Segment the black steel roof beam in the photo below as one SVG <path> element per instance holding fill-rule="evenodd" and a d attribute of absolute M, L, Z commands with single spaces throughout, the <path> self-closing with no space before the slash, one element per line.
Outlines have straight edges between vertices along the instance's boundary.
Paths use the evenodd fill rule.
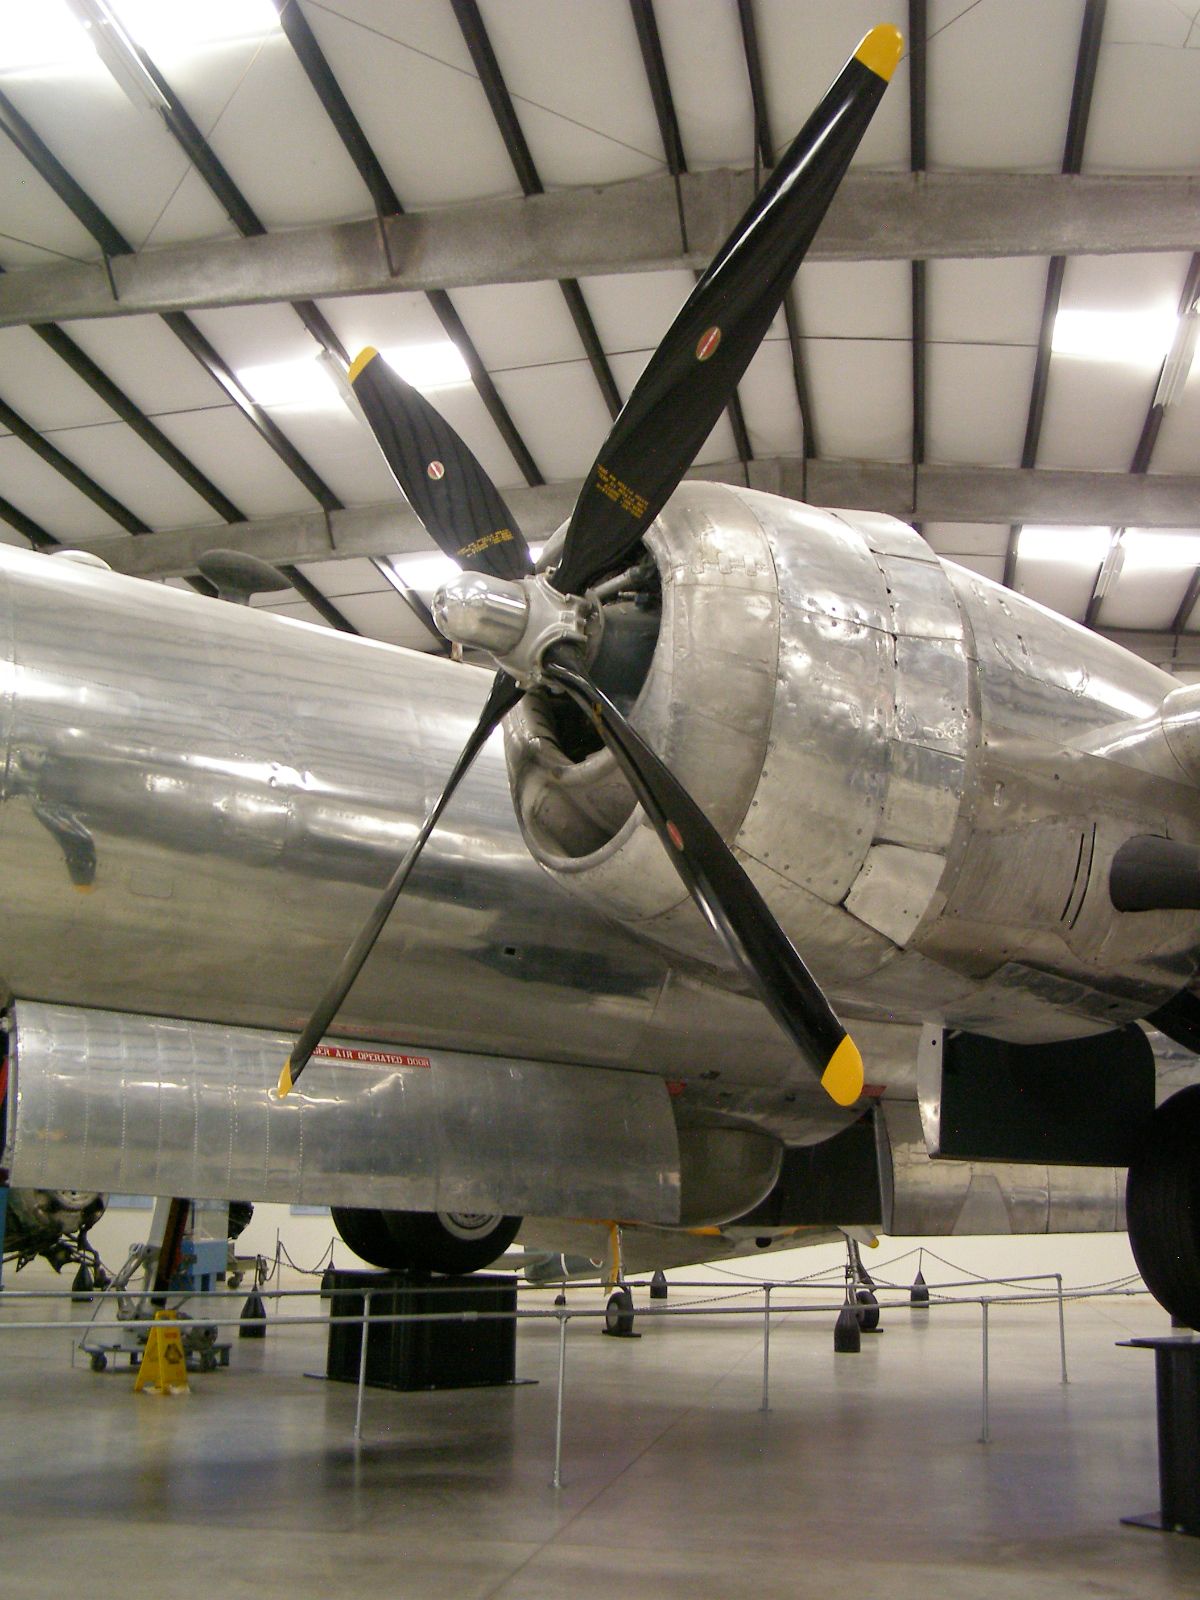
<path fill-rule="evenodd" d="M 757 157 L 763 167 L 769 169 L 775 165 L 776 150 L 771 126 L 752 0 L 738 0 L 738 14 L 751 97 Z M 812 402 L 803 355 L 802 336 L 796 304 L 795 288 L 792 284 L 784 294 L 783 305 L 795 390 L 801 417 L 803 453 L 806 460 L 815 457 L 818 452 Z"/>
<path fill-rule="evenodd" d="M 1080 174 L 1105 18 L 1106 0 L 1085 0 L 1061 170 L 1064 175 Z M 1061 299 L 1065 257 L 1057 256 L 1050 259 L 1021 462 L 1023 468 L 1033 468 L 1036 464 L 1048 387 L 1052 334 Z M 1015 523 L 1009 530 L 1003 582 L 1011 587 L 1015 580 L 1016 556 L 1021 525 Z"/>
<path fill-rule="evenodd" d="M 168 313 L 162 319 L 218 381 L 267 443 L 325 509 L 340 509 L 341 504 L 263 410 L 255 404 L 194 323 L 182 313 Z M 132 245 L 70 175 L 37 134 L 0 93 L 0 124 L 108 256 L 133 254 Z M 141 525 L 135 531 L 150 531 Z"/>
<path fill-rule="evenodd" d="M 192 463 L 57 324 L 34 325 L 33 331 L 195 492 L 224 520 L 231 523 L 245 520 L 245 514 L 204 474 Z"/>
<path fill-rule="evenodd" d="M 337 630 L 358 636 L 362 633 L 327 596 L 320 590 L 295 565 L 281 565 L 278 569 L 302 598 L 328 623 Z"/>
<path fill-rule="evenodd" d="M 924 463 L 926 452 L 927 404 L 927 270 L 925 261 L 915 259 L 911 264 L 911 360 L 912 462 L 915 469 Z M 908 0 L 910 144 L 910 164 L 912 172 L 923 172 L 927 164 L 927 0 Z"/>
<path fill-rule="evenodd" d="M 133 248 L 111 221 L 74 180 L 33 129 L 4 95 L 0 92 L 0 125 L 25 158 L 89 233 L 107 256 L 132 253 Z"/>
<path fill-rule="evenodd" d="M 454 12 L 523 193 L 527 196 L 544 193 L 544 187 L 525 138 L 481 15 L 476 0 L 451 0 Z M 613 418 L 620 412 L 622 401 L 580 286 L 576 279 L 559 280 L 560 288 L 603 398 Z"/>
<path fill-rule="evenodd" d="M 322 106 L 370 194 L 380 216 L 403 215 L 403 207 L 371 147 L 296 0 L 275 0 L 284 30 Z M 509 414 L 483 362 L 445 291 L 430 291 L 426 297 L 448 336 L 461 353 L 486 409 L 530 486 L 541 486 L 545 481 Z"/>
<path fill-rule="evenodd" d="M 652 0 L 630 0 L 630 6 L 644 69 L 654 108 L 668 168 L 674 178 L 678 178 L 688 170 Z M 753 458 L 740 400 L 735 390 L 726 409 L 740 460 L 747 465 Z"/>
<path fill-rule="evenodd" d="M 0 423 L 56 472 L 129 533 L 150 533 L 150 527 L 61 452 L 4 401 L 0 399 Z"/>
<path fill-rule="evenodd" d="M 342 510 L 342 503 L 287 438 L 266 411 L 249 396 L 232 370 L 195 324 L 181 313 L 168 313 L 163 316 L 164 322 L 226 392 L 278 457 L 326 511 Z"/>
<path fill-rule="evenodd" d="M 1190 577 L 1183 599 L 1169 630 L 1172 634 L 1180 634 L 1184 632 L 1188 621 L 1200 598 L 1200 567 L 1197 567 Z"/>
<path fill-rule="evenodd" d="M 310 27 L 297 0 L 274 0 L 280 19 L 282 29 L 371 197 L 377 213 L 382 217 L 401 214 L 403 208 L 364 132 L 353 112 Z"/>
<path fill-rule="evenodd" d="M 0 497 L 0 517 L 30 542 L 35 550 L 50 550 L 60 546 L 61 541 L 5 498 Z"/>

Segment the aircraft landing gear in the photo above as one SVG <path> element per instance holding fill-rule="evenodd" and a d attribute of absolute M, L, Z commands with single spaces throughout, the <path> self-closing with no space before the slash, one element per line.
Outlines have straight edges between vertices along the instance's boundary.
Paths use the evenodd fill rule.
<path fill-rule="evenodd" d="M 847 1238 L 848 1256 L 846 1267 L 847 1302 L 857 1307 L 857 1315 L 860 1328 L 863 1333 L 877 1332 L 879 1328 L 880 1312 L 872 1278 L 862 1263 L 859 1244 L 854 1238 Z"/>
<path fill-rule="evenodd" d="M 1134 1259 L 1149 1289 L 1164 1308 L 1185 1327 L 1200 1328 L 1200 1085 L 1193 1085 L 1172 1096 L 1157 1109 L 1130 1163 L 1126 1191 L 1127 1226 Z"/>

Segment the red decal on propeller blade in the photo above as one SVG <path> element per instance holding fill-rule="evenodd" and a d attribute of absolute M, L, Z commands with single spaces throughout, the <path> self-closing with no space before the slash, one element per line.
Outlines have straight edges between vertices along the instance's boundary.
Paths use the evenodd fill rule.
<path fill-rule="evenodd" d="M 666 831 L 669 839 L 676 849 L 682 852 L 684 848 L 684 842 L 681 834 L 677 826 L 672 821 L 667 821 L 666 826 Z"/>
<path fill-rule="evenodd" d="M 427 470 L 427 474 L 430 479 L 436 481 L 441 479 L 445 473 L 445 467 L 441 461 L 434 459 L 428 465 Z"/>
<path fill-rule="evenodd" d="M 696 347 L 695 353 L 697 360 L 702 362 L 706 360 L 716 351 L 721 339 L 721 331 L 719 326 L 714 325 L 703 333 Z"/>

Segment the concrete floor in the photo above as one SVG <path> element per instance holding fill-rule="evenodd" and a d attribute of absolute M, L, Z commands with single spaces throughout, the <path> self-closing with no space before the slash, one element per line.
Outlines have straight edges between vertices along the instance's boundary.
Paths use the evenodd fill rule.
<path fill-rule="evenodd" d="M 557 1335 L 553 1324 L 520 1325 L 517 1388 L 404 1395 L 368 1390 L 361 1446 L 352 1443 L 355 1389 L 305 1377 L 325 1364 L 321 1329 L 275 1327 L 266 1342 L 235 1342 L 230 1370 L 194 1377 L 188 1397 L 134 1396 L 128 1369 L 99 1374 L 69 1362 L 68 1334 L 0 1331 L 0 1587 L 4 1600 L 135 1599 L 324 1600 L 340 1595 L 586 1599 L 624 1591 L 689 1600 L 875 1594 L 898 1598 L 1200 1596 L 1200 1541 L 1122 1527 L 1119 1517 L 1157 1508 L 1153 1356 L 1114 1347 L 1118 1338 L 1166 1331 L 1166 1316 L 1145 1299 L 1068 1304 L 1069 1387 L 1061 1387 L 1054 1307 L 992 1309 L 990 1445 L 980 1444 L 980 1312 L 974 1307 L 884 1311 L 884 1329 L 855 1356 L 833 1356 L 829 1316 L 776 1318 L 771 1337 L 771 1412 L 761 1413 L 762 1325 L 759 1317 L 639 1319 L 640 1340 L 602 1338 L 597 1322 L 573 1322 L 568 1338 L 563 1489 L 552 1490 Z M 0 1317 L 46 1315 L 4 1292 Z M 595 1293 L 578 1290 L 571 1306 L 603 1303 Z M 709 1296 L 672 1290 L 672 1306 Z"/>

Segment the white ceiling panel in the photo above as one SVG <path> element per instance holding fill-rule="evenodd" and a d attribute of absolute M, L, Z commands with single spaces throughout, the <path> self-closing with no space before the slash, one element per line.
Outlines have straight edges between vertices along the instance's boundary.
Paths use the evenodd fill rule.
<path fill-rule="evenodd" d="M 411 649 L 426 650 L 430 643 L 428 633 L 403 600 L 393 589 L 385 593 L 360 594 L 341 598 L 336 602 L 339 610 L 365 636 L 378 641 Z"/>
<path fill-rule="evenodd" d="M 1017 558 L 1015 584 L 1017 591 L 1073 620 L 1083 621 L 1100 570 L 1101 562 L 1061 560 L 1033 560 Z M 1064 550 L 1068 543 L 1064 537 Z"/>
<path fill-rule="evenodd" d="M 233 404 L 223 407 L 160 416 L 155 420 L 163 433 L 249 517 L 263 517 L 316 510 L 314 500 Z"/>
<path fill-rule="evenodd" d="M 1152 461 L 1152 472 L 1200 473 L 1200 363 L 1195 363 L 1190 377 L 1179 400 L 1165 410 Z"/>
<path fill-rule="evenodd" d="M 1154 378 L 1130 368 L 1092 362 L 1056 355 L 1051 361 L 1043 428 L 1036 463 L 1038 467 L 1122 471 L 1128 470 L 1154 389 Z"/>
<path fill-rule="evenodd" d="M 6 269 L 53 266 L 60 261 L 95 259 L 97 246 L 87 231 L 7 139 L 0 150 L 0 262 Z M 0 91 L 9 92 L 12 74 L 0 72 Z"/>
<path fill-rule="evenodd" d="M 845 0 L 833 7 L 824 0 L 758 0 L 754 8 L 769 112 L 775 138 L 781 150 L 791 141 L 866 32 L 879 23 L 890 23 L 906 32 L 908 7 L 896 0 Z M 909 161 L 908 64 L 904 58 L 897 69 L 890 88 L 865 135 L 855 159 L 854 165 L 885 168 L 907 167 Z"/>
<path fill-rule="evenodd" d="M 65 541 L 122 531 L 118 526 L 83 494 L 14 437 L 0 435 L 0 494 L 52 534 Z"/>
<path fill-rule="evenodd" d="M 1177 171 L 1194 173 L 1200 142 L 1200 42 L 1195 5 L 1174 0 L 1109 0 L 1084 157 L 1085 172 Z"/>
<path fill-rule="evenodd" d="M 282 405 L 265 406 L 267 413 L 329 487 L 346 505 L 369 504 L 395 499 L 399 491 L 367 426 L 335 395 L 331 404 L 322 408 Z"/>
<path fill-rule="evenodd" d="M 1035 346 L 1039 336 L 1048 265 L 1046 258 L 1034 257 L 966 260 L 939 259 L 926 262 L 927 334 L 930 340 L 957 343 L 976 342 Z"/>
<path fill-rule="evenodd" d="M 604 350 L 609 354 L 641 352 L 645 360 L 661 340 L 695 285 L 695 278 L 686 271 L 665 271 L 649 273 L 589 277 L 580 282 Z"/>
<path fill-rule="evenodd" d="M 158 455 L 121 421 L 50 433 L 51 442 L 67 454 L 100 485 L 154 529 L 221 522 L 220 517 Z"/>
<path fill-rule="evenodd" d="M 267 612 L 276 617 L 309 624 L 325 628 L 332 628 L 332 624 L 328 623 L 307 603 L 293 598 L 283 598 L 287 592 L 283 591 L 277 594 L 266 595 L 252 599 L 251 604 L 256 608 Z"/>
<path fill-rule="evenodd" d="M 501 489 L 523 484 L 526 480 L 475 388 L 469 384 L 429 392 L 429 397 L 439 412 L 461 437 L 478 459 L 484 470 Z"/>
<path fill-rule="evenodd" d="M 227 44 L 189 57 L 174 68 L 164 67 L 172 87 L 264 225 L 271 228 L 364 216 L 373 210 L 370 196 L 284 34 L 279 30 L 250 46 Z"/>
<path fill-rule="evenodd" d="M 803 356 L 809 373 L 816 434 L 822 456 L 893 461 L 908 460 L 911 452 L 911 356 L 908 344 L 849 339 L 804 339 Z"/>
<path fill-rule="evenodd" d="M 790 346 L 785 339 L 767 338 L 753 358 L 738 389 L 752 449 L 756 457 L 800 454 L 803 449 L 802 419 L 795 385 Z"/>
<path fill-rule="evenodd" d="M 424 293 L 399 293 L 332 298 L 319 301 L 318 305 L 352 357 L 367 345 L 384 350 L 407 345 L 429 345 L 447 341 L 447 336 Z"/>
<path fill-rule="evenodd" d="M 1004 561 L 1003 556 L 964 555 L 955 558 L 957 564 L 995 583 L 1003 583 Z"/>
<path fill-rule="evenodd" d="M 927 456 L 930 461 L 1019 466 L 1036 353 L 1032 348 L 979 344 L 931 344 L 927 350 Z"/>
<path fill-rule="evenodd" d="M 519 432 L 543 475 L 552 482 L 582 477 L 590 467 L 611 426 L 611 418 L 589 365 L 581 358 L 573 363 L 507 371 L 496 374 L 495 383 Z"/>
<path fill-rule="evenodd" d="M 354 557 L 343 559 L 299 564 L 299 570 L 315 584 L 328 598 L 336 600 L 348 595 L 382 593 L 396 594 L 395 590 L 370 559 Z M 407 609 L 402 599 L 399 603 Z"/>
<path fill-rule="evenodd" d="M 991 0 L 931 0 L 928 10 L 929 41 L 928 163 L 931 169 L 983 168 L 1040 171 L 1061 170 L 1083 9 L 1082 0 Z"/>
<path fill-rule="evenodd" d="M 908 264 L 901 261 L 861 262 L 810 262 L 801 267 L 796 284 L 800 327 L 806 338 L 909 339 L 911 330 L 911 272 Z"/>
<path fill-rule="evenodd" d="M 742 164 L 752 165 L 754 160 L 753 112 L 740 29 L 735 8 L 724 0 L 659 0 L 655 12 L 686 162 L 691 169 L 728 163 L 732 152 L 742 152 Z"/>
<path fill-rule="evenodd" d="M 623 0 L 486 0 L 480 9 L 540 178 L 546 186 L 616 181 L 661 169 L 664 155 L 628 4 Z"/>
<path fill-rule="evenodd" d="M 102 67 L 91 73 L 6 76 L 3 90 L 74 179 L 134 246 L 141 248 L 189 170 L 188 160 L 161 120 L 147 109 L 137 109 Z M 223 211 L 206 191 L 197 193 L 187 216 L 190 237 L 203 238 L 222 236 L 233 231 Z"/>
<path fill-rule="evenodd" d="M 578 361 L 584 352 L 558 283 L 535 282 L 455 289 L 452 301 L 489 372 Z"/>
<path fill-rule="evenodd" d="M 342 0 L 337 6 L 309 5 L 305 15 L 347 99 L 403 205 L 409 210 L 519 191 L 515 176 L 451 9 L 437 0 Z"/>
<path fill-rule="evenodd" d="M 28 549 L 28 541 L 6 522 L 0 520 L 0 543 L 9 546 L 24 549 Z"/>
<path fill-rule="evenodd" d="M 1193 567 L 1183 571 L 1165 572 L 1126 567 L 1106 596 L 1098 619 L 1105 628 L 1165 630 L 1170 627 L 1184 596 Z"/>
<path fill-rule="evenodd" d="M 0 392 L 11 407 L 36 429 L 69 428 L 114 420 L 112 410 L 29 328 L 0 329 Z"/>
<path fill-rule="evenodd" d="M 64 330 L 139 409 L 149 414 L 228 405 L 227 395 L 160 317 L 153 316 L 63 322 Z"/>
<path fill-rule="evenodd" d="M 1003 558 L 1007 547 L 1009 525 L 989 523 L 952 523 L 930 522 L 924 525 L 923 532 L 925 539 L 937 553 L 961 564 L 965 557 L 982 555 Z"/>

